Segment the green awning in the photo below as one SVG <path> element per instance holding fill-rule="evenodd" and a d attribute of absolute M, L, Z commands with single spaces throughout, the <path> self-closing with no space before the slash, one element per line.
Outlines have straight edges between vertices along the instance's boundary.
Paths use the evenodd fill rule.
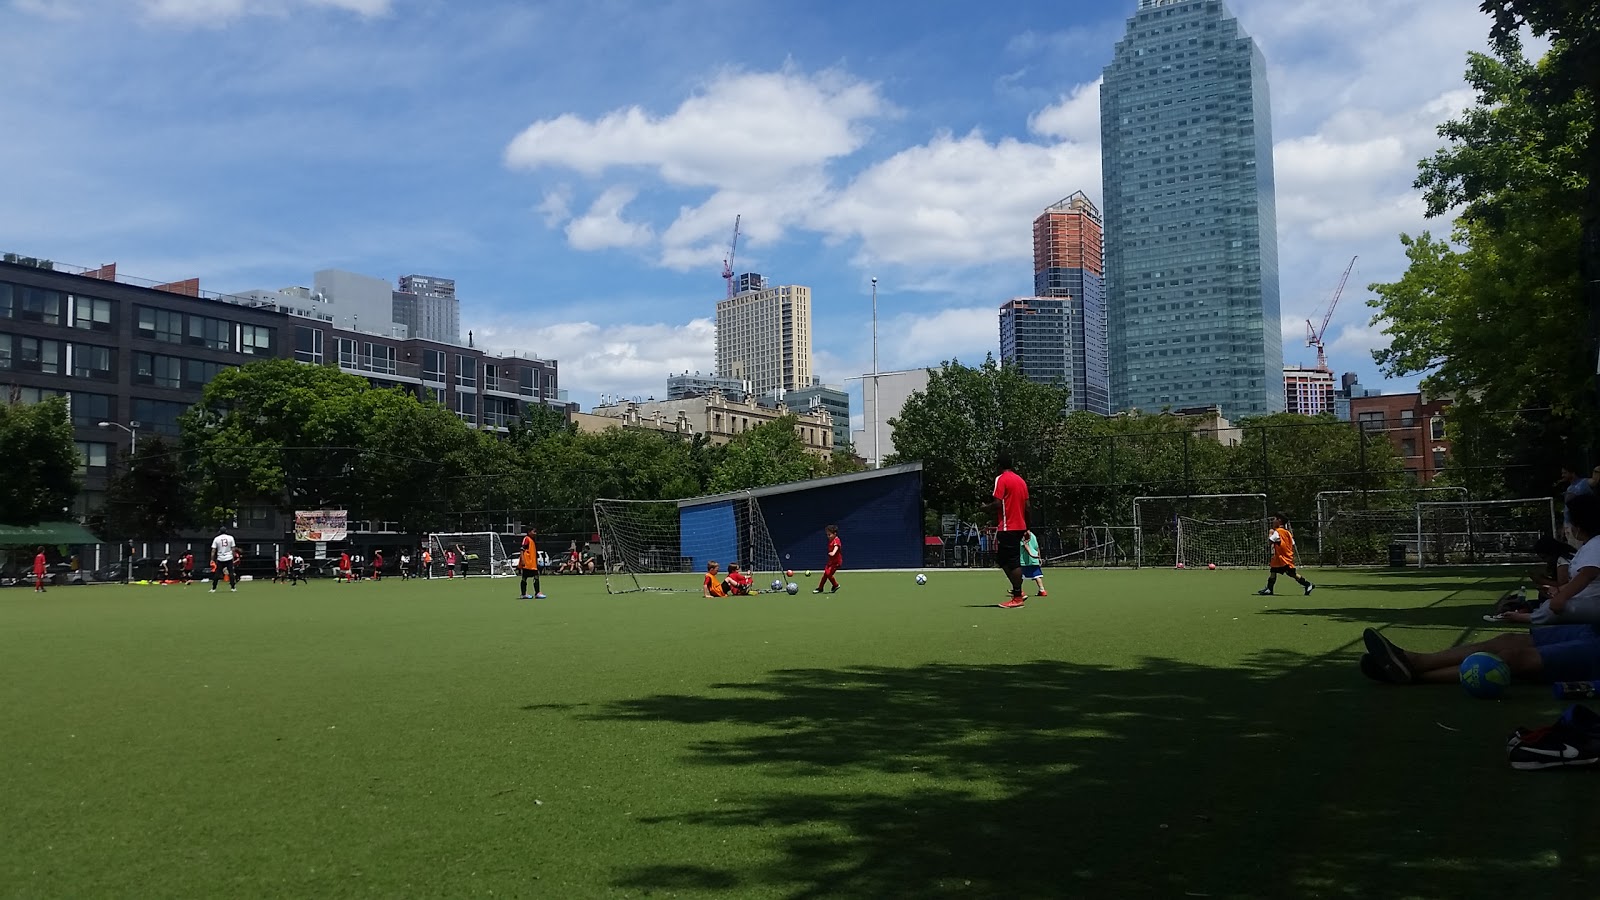
<path fill-rule="evenodd" d="M 0 546 L 37 545 L 49 546 L 79 544 L 93 544 L 102 542 L 97 537 L 79 524 L 70 522 L 47 522 L 29 526 L 9 525 L 0 525 Z"/>

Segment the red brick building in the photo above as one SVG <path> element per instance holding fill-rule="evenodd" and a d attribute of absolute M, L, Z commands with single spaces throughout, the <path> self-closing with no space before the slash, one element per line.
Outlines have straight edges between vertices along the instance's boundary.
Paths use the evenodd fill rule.
<path fill-rule="evenodd" d="M 1451 404 L 1449 399 L 1431 399 L 1421 393 L 1407 393 L 1354 398 L 1350 400 L 1352 421 L 1359 427 L 1373 434 L 1381 433 L 1389 439 L 1406 468 L 1420 485 L 1428 483 L 1443 469 L 1451 449 L 1445 434 L 1444 414 Z"/>

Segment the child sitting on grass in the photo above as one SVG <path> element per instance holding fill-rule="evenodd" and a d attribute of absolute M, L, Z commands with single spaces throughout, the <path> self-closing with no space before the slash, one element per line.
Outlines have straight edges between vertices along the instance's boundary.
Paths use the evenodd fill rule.
<path fill-rule="evenodd" d="M 719 568 L 719 563 L 715 561 L 709 561 L 703 583 L 703 598 L 722 597 L 726 596 L 722 581 L 718 578 Z"/>

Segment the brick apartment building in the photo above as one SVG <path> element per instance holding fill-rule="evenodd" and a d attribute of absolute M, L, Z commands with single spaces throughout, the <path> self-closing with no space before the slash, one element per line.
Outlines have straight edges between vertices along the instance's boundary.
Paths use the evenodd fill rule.
<path fill-rule="evenodd" d="M 1419 484 L 1430 483 L 1444 467 L 1452 449 L 1446 437 L 1444 416 L 1451 403 L 1449 399 L 1431 399 L 1421 393 L 1408 393 L 1353 397 L 1349 401 L 1353 423 L 1372 434 L 1382 434 L 1391 442 L 1406 469 Z"/>

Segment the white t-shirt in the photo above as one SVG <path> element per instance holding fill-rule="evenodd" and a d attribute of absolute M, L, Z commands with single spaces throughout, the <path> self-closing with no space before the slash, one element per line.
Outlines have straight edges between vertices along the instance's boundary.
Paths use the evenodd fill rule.
<path fill-rule="evenodd" d="M 1547 604 L 1542 605 L 1530 616 L 1532 624 L 1575 624 L 1579 623 L 1600 624 L 1600 576 L 1568 600 L 1563 612 L 1559 616 L 1552 612 Z M 1589 540 L 1576 551 L 1569 564 L 1570 577 L 1576 578 L 1584 568 L 1600 569 L 1600 536 Z"/>
<path fill-rule="evenodd" d="M 236 544 L 235 539 L 230 535 L 224 533 L 215 537 L 211 546 L 217 562 L 229 562 L 234 560 Z"/>

